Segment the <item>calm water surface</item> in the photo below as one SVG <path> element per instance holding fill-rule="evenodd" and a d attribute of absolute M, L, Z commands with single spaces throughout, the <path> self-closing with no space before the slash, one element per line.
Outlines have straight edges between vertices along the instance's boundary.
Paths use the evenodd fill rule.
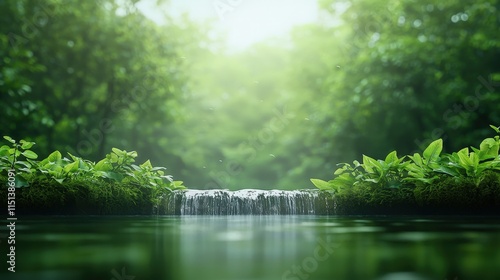
<path fill-rule="evenodd" d="M 6 247 L 5 230 L 0 243 L 2 255 L 2 269 L 0 279 L 79 279 L 134 280 L 156 279 L 201 280 L 272 279 L 279 280 L 330 279 L 368 279 L 391 280 L 440 279 L 500 279 L 500 218 L 488 218 L 474 217 L 469 218 L 361 217 L 281 216 L 221 216 L 217 217 L 197 216 L 167 217 L 45 217 L 19 218 L 16 229 L 16 273 L 6 272 Z"/>

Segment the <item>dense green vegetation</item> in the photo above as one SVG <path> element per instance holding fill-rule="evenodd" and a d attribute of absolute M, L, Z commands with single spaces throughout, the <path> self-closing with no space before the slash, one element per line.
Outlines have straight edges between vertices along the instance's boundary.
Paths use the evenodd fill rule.
<path fill-rule="evenodd" d="M 63 157 L 59 151 L 54 151 L 45 159 L 37 161 L 38 155 L 30 149 L 36 143 L 22 140 L 18 143 L 10 137 L 3 136 L 11 144 L 0 146 L 0 183 L 7 186 L 8 179 L 15 176 L 16 196 L 16 203 L 18 212 L 39 213 L 110 214 L 114 213 L 149 214 L 158 207 L 163 197 L 173 190 L 184 189 L 181 181 L 174 181 L 171 175 L 165 175 L 163 167 L 153 167 L 149 160 L 139 165 L 133 164 L 137 155 L 136 151 L 129 152 L 115 148 L 103 159 L 96 163 L 73 155 L 69 152 L 67 157 Z M 7 188 L 2 188 L 0 192 L 5 194 Z M 8 195 L 1 195 L 6 199 Z"/>
<path fill-rule="evenodd" d="M 321 17 L 315 22 L 297 27 L 281 38 L 260 43 L 240 51 L 229 50 L 209 22 L 198 23 L 194 18 L 173 16 L 167 3 L 157 9 L 166 13 L 163 23 L 153 22 L 137 8 L 138 0 L 67 0 L 0 1 L 0 116 L 2 135 L 37 143 L 37 153 L 44 159 L 55 150 L 97 162 L 113 147 L 137 151 L 140 163 L 149 158 L 154 165 L 168 166 L 171 174 L 184 180 L 189 188 L 270 188 L 293 189 L 309 186 L 308 177 L 326 178 L 338 163 L 358 159 L 362 153 L 381 159 L 395 148 L 400 154 L 412 154 L 427 147 L 432 140 L 441 138 L 446 149 L 453 151 L 487 137 L 489 123 L 500 123 L 499 109 L 500 59 L 499 16 L 500 0 L 389 1 L 375 0 L 320 0 Z M 241 4 L 226 20 L 231 24 L 231 16 L 247 8 Z M 398 170 L 389 169 L 389 177 Z"/>
<path fill-rule="evenodd" d="M 186 53 L 193 49 L 192 45 L 202 41 L 200 31 L 187 21 L 179 20 L 174 25 L 169 18 L 164 26 L 159 26 L 140 13 L 134 5 L 135 1 L 91 1 L 25 0 L 19 1 L 1 1 L 0 6 L 0 54 L 2 58 L 0 70 L 0 118 L 2 122 L 2 133 L 17 139 L 28 139 L 37 143 L 40 155 L 47 156 L 54 150 L 67 151 L 76 156 L 96 161 L 104 156 L 112 147 L 125 147 L 139 150 L 139 154 L 169 156 L 173 158 L 173 154 L 165 151 L 171 144 L 167 124 L 180 121 L 184 113 L 179 105 L 189 86 L 186 75 L 190 63 L 185 59 Z M 161 161 L 163 166 L 171 162 Z"/>
<path fill-rule="evenodd" d="M 385 158 L 377 160 L 363 154 L 363 163 L 354 160 L 353 165 L 344 162 L 334 173 L 334 178 L 328 182 L 318 179 L 310 179 L 318 189 L 335 191 L 339 206 L 345 208 L 340 211 L 358 212 L 360 207 L 367 207 L 372 214 L 375 207 L 384 208 L 404 209 L 411 212 L 416 207 L 425 207 L 431 212 L 437 209 L 453 212 L 457 210 L 471 212 L 500 208 L 500 136 L 496 134 L 495 138 L 486 138 L 480 144 L 479 148 L 471 147 L 471 150 L 467 147 L 451 154 L 443 153 L 443 139 L 434 140 L 423 152 L 398 158 L 396 151 L 389 153 Z M 499 134 L 499 127 L 491 126 Z"/>

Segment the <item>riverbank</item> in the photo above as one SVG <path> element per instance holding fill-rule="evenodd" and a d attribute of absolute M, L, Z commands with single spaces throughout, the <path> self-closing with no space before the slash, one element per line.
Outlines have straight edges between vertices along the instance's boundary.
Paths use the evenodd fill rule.
<path fill-rule="evenodd" d="M 16 215 L 150 215 L 154 213 L 159 200 L 153 193 L 153 189 L 146 187 L 130 184 L 102 183 L 85 183 L 79 182 L 64 184 L 60 184 L 56 182 L 35 182 L 28 187 L 18 188 L 15 189 L 15 211 Z M 2 197 L 2 205 L 7 205 L 7 189 L 3 187 L 0 191 L 0 197 Z"/>
<path fill-rule="evenodd" d="M 444 177 L 432 184 L 405 185 L 399 188 L 382 188 L 376 185 L 367 183 L 357 184 L 336 195 L 336 214 L 341 215 L 500 215 L 500 175 L 495 172 L 486 172 L 482 181 L 477 185 L 471 180 L 457 180 L 451 177 Z"/>
<path fill-rule="evenodd" d="M 358 184 L 346 191 L 339 194 L 330 191 L 310 190 L 297 190 L 293 191 L 277 190 L 268 191 L 262 190 L 242 190 L 238 191 L 218 190 L 180 190 L 162 194 L 153 194 L 151 188 L 134 185 L 119 185 L 114 184 L 96 185 L 72 184 L 65 185 L 55 184 L 35 184 L 29 187 L 16 189 L 16 214 L 21 215 L 498 215 L 500 211 L 500 179 L 498 174 L 492 172 L 476 187 L 473 182 L 456 184 L 450 178 L 432 185 L 406 186 L 396 189 L 378 188 L 368 184 Z M 6 188 L 0 191 L 3 205 L 7 205 Z"/>

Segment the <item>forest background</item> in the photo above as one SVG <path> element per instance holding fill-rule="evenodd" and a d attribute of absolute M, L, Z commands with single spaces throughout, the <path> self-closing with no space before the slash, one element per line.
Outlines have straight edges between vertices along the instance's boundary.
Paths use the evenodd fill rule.
<path fill-rule="evenodd" d="M 0 6 L 0 132 L 16 139 L 27 139 L 38 143 L 33 149 L 43 158 L 55 150 L 94 160 L 100 159 L 114 147 L 138 151 L 140 163 L 149 158 L 154 166 L 167 166 L 167 172 L 190 188 L 229 188 L 293 189 L 311 187 L 309 177 L 329 179 L 338 163 L 360 159 L 363 153 L 379 159 L 394 149 L 401 155 L 420 151 L 433 140 L 443 137 L 446 151 L 454 151 L 466 146 L 475 145 L 492 134 L 488 124 L 500 125 L 500 0 L 385 1 L 379 0 L 320 0 L 317 4 L 319 17 L 313 22 L 295 26 L 289 33 L 236 50 L 227 46 L 224 35 L 213 30 L 214 21 L 237 16 L 236 9 L 245 9 L 245 1 L 212 1 L 214 19 L 201 21 L 188 15 L 176 16 L 169 14 L 169 1 L 158 1 L 154 3 L 164 15 L 161 22 L 154 20 L 138 8 L 140 0 L 24 0 L 16 1 L 2 0 Z"/>

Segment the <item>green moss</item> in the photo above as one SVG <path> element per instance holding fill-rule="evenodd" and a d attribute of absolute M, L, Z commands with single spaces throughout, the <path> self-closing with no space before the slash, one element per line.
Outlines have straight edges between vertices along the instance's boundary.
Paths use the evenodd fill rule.
<path fill-rule="evenodd" d="M 416 205 L 413 194 L 413 186 L 409 184 L 398 188 L 387 188 L 373 183 L 361 182 L 348 189 L 347 189 L 336 195 L 335 199 L 337 204 L 336 213 L 341 214 L 386 214 L 390 213 L 401 214 L 411 214 L 415 212 Z"/>
<path fill-rule="evenodd" d="M 458 214 L 463 213 L 483 213 L 500 208 L 500 177 L 497 172 L 487 171 L 481 176 L 478 186 L 473 178 L 464 177 L 460 178 L 452 177 L 443 177 L 434 184 L 430 185 L 422 185 L 415 188 L 415 199 L 420 207 L 427 210 L 427 212 L 450 212 Z"/>
<path fill-rule="evenodd" d="M 7 204 L 7 184 L 8 176 L 15 176 L 16 213 L 33 214 L 151 214 L 153 210 L 157 208 L 165 194 L 177 189 L 185 189 L 181 181 L 173 181 L 172 176 L 164 174 L 165 167 L 153 167 L 149 160 L 139 165 L 134 164 L 137 155 L 135 151 L 129 152 L 115 148 L 103 159 L 96 163 L 73 155 L 68 152 L 68 157 L 64 157 L 60 151 L 53 151 L 47 158 L 37 161 L 38 155 L 29 149 L 36 143 L 23 140 L 18 142 L 7 136 L 3 136 L 9 145 L 0 146 L 0 184 L 6 187 L 0 188 L 0 193 Z"/>
<path fill-rule="evenodd" d="M 453 177 L 445 175 L 440 176 L 433 184 L 418 183 L 414 185 L 408 184 L 396 189 L 387 188 L 376 184 L 363 182 L 356 184 L 336 195 L 337 214 L 433 214 L 437 215 L 446 214 L 496 214 L 500 209 L 500 173 L 492 171 L 487 171 L 481 177 L 478 186 L 475 179 L 466 177 Z"/>
<path fill-rule="evenodd" d="M 500 210 L 500 127 L 489 125 L 498 134 L 492 138 L 485 138 L 478 147 L 466 147 L 450 154 L 443 153 L 443 139 L 438 139 L 430 143 L 421 154 L 417 153 L 399 158 L 396 151 L 392 151 L 383 159 L 376 159 L 363 155 L 363 163 L 354 160 L 352 164 L 343 163 L 334 173 L 334 178 L 328 181 L 317 179 L 311 179 L 312 183 L 321 190 L 332 190 L 336 192 L 338 213 L 352 213 L 367 214 L 390 213 L 394 211 L 398 213 L 461 214 L 473 213 L 494 214 Z"/>
<path fill-rule="evenodd" d="M 500 173 L 496 172 L 485 172 L 484 176 L 481 181 L 478 187 L 478 195 L 477 199 L 484 202 L 486 204 L 491 206 L 496 209 L 500 208 Z"/>
<path fill-rule="evenodd" d="M 82 181 L 78 182 L 70 182 L 63 184 L 48 180 L 32 183 L 29 187 L 19 188 L 16 189 L 16 213 L 21 214 L 77 214 L 88 215 L 111 214 L 149 214 L 153 213 L 155 206 L 154 201 L 159 199 L 154 196 L 153 188 L 129 184 L 122 184 L 111 182 L 94 182 L 90 180 L 87 182 Z M 0 190 L 4 205 L 6 205 L 7 191 L 6 187 Z"/>
<path fill-rule="evenodd" d="M 444 177 L 440 180 L 438 180 L 434 183 L 416 187 L 415 190 L 415 198 L 419 206 L 433 208 L 455 208 L 460 204 L 463 208 L 470 206 L 473 202 L 473 197 L 475 190 L 474 181 L 467 179 L 460 179 L 452 177 Z"/>

